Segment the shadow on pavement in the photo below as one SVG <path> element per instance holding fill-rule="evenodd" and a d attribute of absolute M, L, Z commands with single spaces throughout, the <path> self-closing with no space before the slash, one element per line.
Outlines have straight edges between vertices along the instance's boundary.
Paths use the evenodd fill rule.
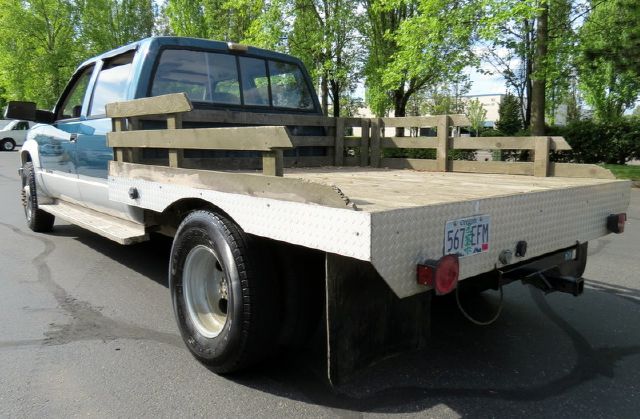
<path fill-rule="evenodd" d="M 321 352 L 313 348 L 281 354 L 253 370 L 227 377 L 232 381 L 266 393 L 327 407 L 337 414 L 373 411 L 411 413 L 442 405 L 461 415 L 511 415 L 527 412 L 543 416 L 567 416 L 582 413 L 595 416 L 615 413 L 617 417 L 633 416 L 640 408 L 640 399 L 619 391 L 636 385 L 640 376 L 640 368 L 623 369 L 624 373 L 620 378 L 621 361 L 640 354 L 640 330 L 637 326 L 640 293 L 636 290 L 613 287 L 600 280 L 586 281 L 588 288 L 579 299 L 562 293 L 545 296 L 537 290 L 515 283 L 505 288 L 505 303 L 502 316 L 490 327 L 476 327 L 461 316 L 453 298 L 436 298 L 432 310 L 432 336 L 425 349 L 385 360 L 359 374 L 346 384 L 333 388 L 324 382 L 322 360 L 315 354 Z M 148 242 L 129 246 L 121 246 L 74 226 L 60 225 L 55 228 L 53 235 L 73 238 L 158 283 L 167 286 L 167 270 L 171 241 L 161 235 Z M 463 304 L 480 318 L 489 318 L 498 301 L 496 294 L 465 297 Z M 489 405 L 505 410 L 486 410 Z"/>

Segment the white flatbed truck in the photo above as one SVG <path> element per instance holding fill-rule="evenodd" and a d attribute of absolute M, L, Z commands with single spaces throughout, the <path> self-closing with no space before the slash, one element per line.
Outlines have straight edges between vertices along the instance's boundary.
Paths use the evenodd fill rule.
<path fill-rule="evenodd" d="M 430 297 L 455 292 L 466 284 L 478 289 L 497 288 L 518 279 L 546 290 L 582 294 L 588 241 L 624 229 L 631 183 L 615 180 L 609 172 L 599 166 L 552 163 L 548 152 L 570 148 L 561 137 L 452 138 L 451 127 L 468 124 L 463 115 L 393 118 L 332 118 L 283 112 L 275 113 L 196 107 L 185 92 L 107 103 L 104 118 L 110 122 L 108 176 L 103 183 L 81 178 L 81 155 L 75 155 L 80 200 L 71 198 L 55 172 L 38 153 L 43 141 L 37 126 L 21 152 L 24 202 L 28 225 L 37 232 L 52 229 L 54 215 L 126 245 L 146 240 L 153 231 L 174 237 L 168 278 L 176 319 L 190 353 L 217 372 L 228 373 L 253 365 L 279 346 L 307 338 L 312 330 L 323 330 L 329 380 L 335 384 L 379 358 L 423 345 L 429 333 Z M 452 149 L 534 150 L 534 162 L 479 162 L 450 159 Z M 37 115 L 33 103 L 10 103 L 8 117 L 46 120 L 55 127 L 56 115 Z M 385 157 L 384 149 L 435 148 L 435 160 Z M 437 137 L 384 137 L 395 127 L 437 127 Z M 132 52 L 125 48 L 100 59 L 103 69 L 124 54 L 136 57 L 149 46 L 139 45 Z M 229 45 L 229 56 L 260 55 L 261 51 Z M 286 154 L 286 150 L 321 147 L 325 154 Z M 360 138 L 345 137 L 346 128 L 361 128 Z M 269 100 L 275 104 L 275 81 L 270 81 Z M 80 145 L 82 128 L 68 134 Z M 81 105 L 79 120 L 90 111 L 91 103 Z M 66 106 L 64 97 L 55 111 L 61 116 Z M 169 45 L 184 46 L 185 41 L 169 41 Z M 100 75 L 91 77 L 92 83 L 99 83 Z M 134 67 L 144 65 L 131 57 Z M 90 197 L 104 194 L 106 201 Z M 88 92 L 83 100 L 95 101 Z M 146 51 L 145 61 L 155 55 Z"/>

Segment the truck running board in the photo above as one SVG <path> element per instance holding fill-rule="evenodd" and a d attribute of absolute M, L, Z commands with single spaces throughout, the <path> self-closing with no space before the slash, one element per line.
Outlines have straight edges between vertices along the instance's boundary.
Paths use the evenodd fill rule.
<path fill-rule="evenodd" d="M 84 207 L 64 201 L 58 200 L 55 204 L 43 205 L 39 205 L 38 208 L 59 218 L 74 224 L 105 237 L 118 243 L 124 245 L 136 243 L 148 240 L 148 236 L 143 225 L 139 224 L 112 216 Z"/>

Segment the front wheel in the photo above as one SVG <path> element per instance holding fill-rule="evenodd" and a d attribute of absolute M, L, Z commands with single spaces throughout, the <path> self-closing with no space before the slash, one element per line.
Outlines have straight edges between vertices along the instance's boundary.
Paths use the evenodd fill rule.
<path fill-rule="evenodd" d="M 233 221 L 217 213 L 202 210 L 192 212 L 182 222 L 173 241 L 169 271 L 169 281 L 174 311 L 182 337 L 191 353 L 200 361 L 217 373 L 229 373 L 242 369 L 259 361 L 268 355 L 276 343 L 279 313 L 278 294 L 273 277 L 263 263 L 258 263 L 260 255 L 251 239 Z"/>
<path fill-rule="evenodd" d="M 22 178 L 22 202 L 28 227 L 33 231 L 38 232 L 48 232 L 52 230 L 56 218 L 51 214 L 39 209 L 34 168 L 32 162 L 27 162 L 23 165 Z"/>
<path fill-rule="evenodd" d="M 14 141 L 11 139 L 5 139 L 1 141 L 0 142 L 0 149 L 4 151 L 12 151 L 14 150 L 16 145 Z"/>

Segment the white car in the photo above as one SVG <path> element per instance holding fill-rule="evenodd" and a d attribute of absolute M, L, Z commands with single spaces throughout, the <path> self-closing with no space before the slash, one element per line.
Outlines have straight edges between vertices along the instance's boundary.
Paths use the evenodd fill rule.
<path fill-rule="evenodd" d="M 0 121 L 3 123 L 7 122 L 0 130 L 0 150 L 5 151 L 12 151 L 16 146 L 20 146 L 24 143 L 28 130 L 33 127 L 36 123 L 20 120 L 12 120 L 10 121 Z"/>

